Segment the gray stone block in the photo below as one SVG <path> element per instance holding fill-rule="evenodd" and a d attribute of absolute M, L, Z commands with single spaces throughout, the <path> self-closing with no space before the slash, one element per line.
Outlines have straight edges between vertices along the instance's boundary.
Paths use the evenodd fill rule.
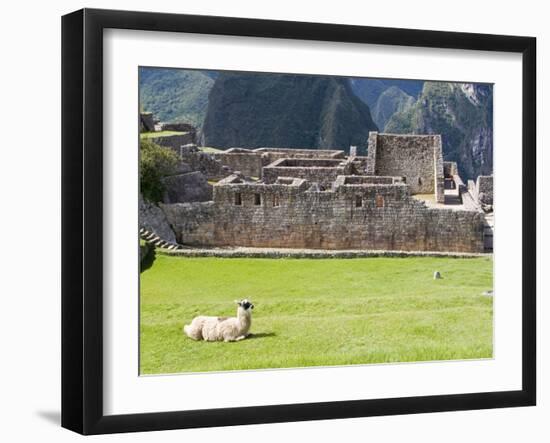
<path fill-rule="evenodd" d="M 163 198 L 164 203 L 170 204 L 173 203 L 195 202 L 208 201 L 212 199 L 212 187 L 208 182 L 206 178 L 201 172 L 196 171 L 183 174 L 171 176 L 164 178 L 163 182 L 165 186 L 165 190 Z"/>
<path fill-rule="evenodd" d="M 140 127 L 142 128 L 142 132 L 151 132 L 155 131 L 155 125 L 154 118 L 152 113 L 140 113 Z"/>
<path fill-rule="evenodd" d="M 174 243 L 176 242 L 176 238 L 163 210 L 154 204 L 144 200 L 141 194 L 139 196 L 139 227 L 155 233 L 161 238 L 169 242 Z"/>

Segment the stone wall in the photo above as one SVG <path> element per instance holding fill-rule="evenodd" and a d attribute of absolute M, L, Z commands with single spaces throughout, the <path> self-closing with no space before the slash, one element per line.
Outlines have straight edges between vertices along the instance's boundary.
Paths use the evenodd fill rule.
<path fill-rule="evenodd" d="M 351 173 L 352 163 L 346 160 L 334 159 L 320 159 L 284 158 L 278 160 L 263 168 L 262 178 L 265 183 L 275 183 L 278 177 L 294 177 L 304 179 L 312 183 L 316 183 L 325 188 L 329 188 L 339 175 L 347 175 Z"/>
<path fill-rule="evenodd" d="M 140 112 L 140 132 L 150 132 L 155 131 L 155 124 L 153 114 L 151 113 L 142 112 L 141 114 Z"/>
<path fill-rule="evenodd" d="M 304 149 L 282 148 L 272 148 L 265 147 L 254 149 L 254 152 L 264 154 L 266 159 L 267 164 L 272 163 L 272 162 L 281 158 L 320 158 L 341 159 L 345 159 L 345 152 L 341 150 L 313 149 Z"/>
<path fill-rule="evenodd" d="M 338 158 L 345 159 L 345 152 L 341 150 L 324 150 L 302 149 L 278 148 L 259 148 L 255 149 L 237 148 L 231 148 L 225 151 L 212 153 L 213 157 L 220 161 L 223 164 L 235 171 L 239 171 L 248 176 L 262 178 L 262 168 L 280 159 L 287 158 L 301 158 L 306 159 L 310 158 L 329 159 Z"/>
<path fill-rule="evenodd" d="M 168 223 L 166 215 L 160 207 L 143 199 L 141 193 L 139 196 L 139 227 L 151 232 L 153 232 L 161 238 L 169 242 L 174 243 L 177 241 L 173 230 L 169 223 Z"/>
<path fill-rule="evenodd" d="M 181 244 L 200 246 L 206 246 L 223 245 L 219 239 L 219 230 L 216 226 L 220 224 L 225 227 L 229 226 L 226 221 L 219 220 L 216 218 L 224 212 L 212 201 L 208 202 L 177 203 L 175 204 L 159 204 L 168 220 L 174 222 L 177 242 Z"/>
<path fill-rule="evenodd" d="M 367 174 L 368 166 L 368 157 L 364 156 L 356 156 L 351 159 L 353 167 L 354 173 L 355 174 L 359 175 L 363 175 Z"/>
<path fill-rule="evenodd" d="M 207 201 L 212 200 L 212 186 L 207 181 L 206 177 L 200 171 L 194 171 L 188 173 L 175 175 L 166 177 L 162 180 L 165 187 L 163 198 L 163 203 L 177 203 L 201 201 Z"/>
<path fill-rule="evenodd" d="M 385 257 L 427 257 L 452 258 L 463 259 L 484 257 L 487 253 L 450 252 L 446 251 L 409 251 L 387 250 L 349 249 L 343 250 L 279 248 L 232 247 L 208 247 L 206 248 L 195 247 L 191 248 L 180 248 L 172 250 L 165 248 L 160 248 L 154 252 L 160 255 L 187 257 L 209 257 L 232 258 L 264 258 L 287 259 L 326 259 L 343 258 L 347 259 L 360 258 Z"/>
<path fill-rule="evenodd" d="M 193 171 L 198 171 L 205 175 L 208 180 L 217 180 L 222 179 L 230 175 L 233 170 L 229 167 L 224 165 L 212 155 L 208 153 L 202 152 L 193 144 L 180 146 L 179 152 L 182 162 L 188 165 L 189 169 Z"/>
<path fill-rule="evenodd" d="M 444 170 L 444 174 L 445 178 L 451 178 L 456 175 L 460 175 L 458 173 L 458 167 L 457 162 L 445 161 L 443 162 Z"/>
<path fill-rule="evenodd" d="M 229 180 L 214 186 L 214 202 L 162 205 L 168 220 L 174 228 L 179 242 L 196 246 L 243 246 L 289 248 L 400 250 L 415 251 L 483 252 L 483 215 L 478 211 L 458 211 L 450 209 L 429 208 L 422 202 L 411 197 L 408 186 L 402 183 L 386 184 L 348 184 L 344 182 L 329 191 L 314 192 L 308 191 L 309 185 L 305 180 L 295 180 L 290 184 L 260 184 L 244 183 L 239 180 Z"/>
<path fill-rule="evenodd" d="M 483 204 L 489 205 L 493 205 L 493 176 L 478 176 L 476 183 L 477 195 L 479 202 Z"/>
<path fill-rule="evenodd" d="M 435 135 L 431 136 L 423 136 L 426 137 L 433 137 L 433 153 L 434 157 L 433 166 L 435 200 L 439 203 L 445 203 L 445 185 L 444 166 L 441 135 Z"/>
<path fill-rule="evenodd" d="M 189 133 L 184 133 L 178 134 L 161 136 L 157 137 L 151 137 L 150 140 L 154 143 L 163 147 L 170 148 L 179 153 L 180 148 L 181 146 L 194 143 L 194 133 L 187 132 Z"/>
<path fill-rule="evenodd" d="M 193 125 L 186 123 L 180 122 L 164 123 L 165 122 L 161 123 L 161 130 L 164 131 L 168 131 L 189 132 L 196 133 L 196 129 Z"/>
<path fill-rule="evenodd" d="M 372 131 L 369 135 L 368 153 L 367 174 L 372 175 L 403 176 L 410 188 L 412 194 L 428 194 L 435 193 L 436 201 L 444 203 L 444 172 L 441 139 L 440 135 L 410 135 L 380 134 Z"/>
<path fill-rule="evenodd" d="M 493 205 L 493 176 L 479 176 L 475 182 L 472 180 L 468 180 L 468 190 L 476 204 L 483 205 Z"/>
<path fill-rule="evenodd" d="M 265 163 L 265 160 L 261 153 L 251 152 L 253 151 L 243 152 L 229 150 L 232 152 L 217 152 L 212 154 L 213 157 L 229 168 L 234 171 L 239 171 L 248 176 L 261 178 L 262 170 Z"/>
<path fill-rule="evenodd" d="M 346 185 L 352 185 L 375 184 L 387 184 L 404 183 L 401 177 L 375 176 L 339 176 L 335 182 L 335 186 Z"/>

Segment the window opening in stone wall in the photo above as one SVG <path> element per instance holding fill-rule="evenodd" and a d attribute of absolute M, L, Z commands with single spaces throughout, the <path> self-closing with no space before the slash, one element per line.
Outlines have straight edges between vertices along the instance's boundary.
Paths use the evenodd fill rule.
<path fill-rule="evenodd" d="M 280 206 L 279 198 L 278 196 L 274 196 L 273 199 L 273 206 L 276 207 Z"/>
<path fill-rule="evenodd" d="M 261 195 L 256 193 L 255 195 L 254 193 L 254 204 L 257 206 L 261 205 Z"/>
<path fill-rule="evenodd" d="M 422 179 L 420 176 L 418 179 L 418 185 L 421 186 L 422 184 Z"/>
<path fill-rule="evenodd" d="M 381 195 L 377 195 L 376 198 L 376 207 L 379 208 L 384 207 L 384 197 Z"/>
<path fill-rule="evenodd" d="M 235 205 L 239 205 L 238 206 L 242 205 L 242 200 L 241 193 L 236 193 L 235 196 Z"/>
<path fill-rule="evenodd" d="M 355 195 L 355 207 L 362 207 L 363 203 L 362 200 L 362 196 L 357 195 L 356 197 Z"/>

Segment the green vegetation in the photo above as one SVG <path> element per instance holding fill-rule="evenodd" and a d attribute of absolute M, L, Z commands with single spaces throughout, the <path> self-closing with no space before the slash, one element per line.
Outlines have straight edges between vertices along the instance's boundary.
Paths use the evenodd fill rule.
<path fill-rule="evenodd" d="M 401 89 L 395 86 L 392 86 L 385 90 L 379 97 L 373 109 L 372 115 L 376 123 L 381 130 L 383 130 L 388 120 L 396 113 L 404 112 L 413 106 L 415 99 L 401 90 Z"/>
<path fill-rule="evenodd" d="M 140 190 L 144 199 L 153 202 L 161 201 L 164 190 L 164 186 L 162 182 L 162 178 L 173 173 L 178 165 L 179 160 L 177 154 L 170 149 L 162 148 L 146 138 L 140 140 Z"/>
<path fill-rule="evenodd" d="M 214 82 L 213 78 L 208 71 L 140 67 L 139 72 L 139 85 L 140 107 L 152 112 L 162 121 L 167 122 L 182 121 L 190 123 L 199 128 L 202 124 L 208 103 L 208 95 Z"/>
<path fill-rule="evenodd" d="M 422 127 L 422 115 L 418 111 L 418 103 L 414 106 L 399 112 L 395 113 L 386 124 L 385 128 L 385 132 L 389 133 L 406 134 L 411 134 L 424 132 L 418 129 Z"/>
<path fill-rule="evenodd" d="M 483 296 L 481 292 L 492 289 L 492 259 L 419 258 L 324 259 L 320 260 L 291 259 L 183 258 L 158 255 L 151 268 L 141 274 L 141 373 L 148 374 L 225 370 L 458 359 L 488 358 L 492 357 L 492 298 Z M 256 305 L 253 313 L 252 336 L 240 342 L 222 343 L 195 342 L 183 335 L 181 328 L 197 315 L 235 315 L 236 309 L 233 299 L 249 297 Z M 442 280 L 433 280 L 432 275 L 436 269 L 442 273 Z"/>
<path fill-rule="evenodd" d="M 416 80 L 377 79 L 375 78 L 350 78 L 350 82 L 353 92 L 373 110 L 381 94 L 391 87 L 396 87 L 408 95 L 416 99 L 423 88 L 424 81 Z"/>
<path fill-rule="evenodd" d="M 180 135 L 185 133 L 186 132 L 174 131 L 159 131 L 157 132 L 144 132 L 140 133 L 140 139 L 148 139 L 157 138 L 175 135 Z"/>
<path fill-rule="evenodd" d="M 458 162 L 460 174 L 463 179 L 475 178 L 480 174 L 492 174 L 492 87 L 487 85 L 475 85 L 475 100 L 470 100 L 461 88 L 461 84 L 441 82 L 425 82 L 423 90 L 415 104 L 396 113 L 390 118 L 385 127 L 385 132 L 396 133 L 430 133 L 442 135 L 444 160 Z"/>
<path fill-rule="evenodd" d="M 207 111 L 203 125 L 202 132 L 205 145 L 227 148 L 238 146 L 247 147 L 262 147 L 266 146 L 292 148 L 331 149 L 335 148 L 346 149 L 351 145 L 366 146 L 369 131 L 378 129 L 372 119 L 369 108 L 352 91 L 348 79 L 326 76 L 255 73 L 238 73 L 224 72 L 219 74 L 209 94 Z"/>
<path fill-rule="evenodd" d="M 211 147 L 200 147 L 199 149 L 200 151 L 208 153 L 223 152 L 223 150 Z"/>

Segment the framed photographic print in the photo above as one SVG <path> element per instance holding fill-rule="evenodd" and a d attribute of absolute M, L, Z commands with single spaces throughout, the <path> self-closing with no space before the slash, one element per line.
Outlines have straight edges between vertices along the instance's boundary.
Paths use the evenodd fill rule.
<path fill-rule="evenodd" d="M 62 17 L 62 159 L 63 163 L 62 426 L 83 434 L 93 434 L 535 405 L 536 396 L 535 313 L 536 204 L 535 149 L 535 75 L 536 43 L 535 38 L 217 17 L 84 9 Z"/>

